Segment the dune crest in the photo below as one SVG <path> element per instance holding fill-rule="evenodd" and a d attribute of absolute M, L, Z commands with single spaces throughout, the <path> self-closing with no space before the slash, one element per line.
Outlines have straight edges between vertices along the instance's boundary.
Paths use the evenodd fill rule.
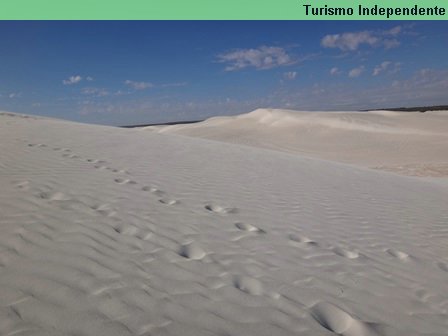
<path fill-rule="evenodd" d="M 271 109 L 258 109 L 249 113 L 230 117 L 214 117 L 199 123 L 149 128 L 161 133 L 171 133 L 263 148 L 330 160 L 389 171 L 406 175 L 444 177 L 448 177 L 448 160 L 446 154 L 448 147 L 448 111 L 439 111 L 422 113 L 418 112 L 373 111 L 367 112 L 311 112 Z"/>

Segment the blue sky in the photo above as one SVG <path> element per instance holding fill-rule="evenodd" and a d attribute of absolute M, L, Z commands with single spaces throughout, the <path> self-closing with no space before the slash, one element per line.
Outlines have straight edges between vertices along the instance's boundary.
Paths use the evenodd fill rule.
<path fill-rule="evenodd" d="M 433 21 L 216 21 L 37 21 L 23 22 L 1 21 L 0 26 L 0 110 L 42 115 L 84 122 L 117 125 L 199 119 L 217 115 L 231 115 L 248 112 L 259 107 L 283 108 L 303 110 L 349 110 L 386 107 L 448 104 L 448 23 Z"/>

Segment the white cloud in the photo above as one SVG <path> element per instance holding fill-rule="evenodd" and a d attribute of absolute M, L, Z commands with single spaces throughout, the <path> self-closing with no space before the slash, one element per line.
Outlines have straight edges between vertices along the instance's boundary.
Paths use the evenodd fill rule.
<path fill-rule="evenodd" d="M 70 85 L 79 83 L 82 79 L 82 77 L 78 75 L 74 76 L 70 76 L 69 78 L 62 81 L 64 85 Z"/>
<path fill-rule="evenodd" d="M 125 91 L 119 90 L 113 93 L 114 96 L 120 96 L 127 95 L 133 93 L 130 91 Z"/>
<path fill-rule="evenodd" d="M 321 41 L 321 45 L 326 48 L 337 48 L 344 51 L 356 51 L 360 46 L 364 45 L 372 47 L 383 47 L 387 49 L 396 47 L 401 43 L 395 38 L 399 35 L 403 33 L 403 29 L 401 26 L 397 26 L 389 30 L 381 31 L 371 31 L 349 32 L 338 34 L 330 34 L 323 37 Z"/>
<path fill-rule="evenodd" d="M 375 76 L 379 75 L 380 73 L 385 71 L 391 64 L 391 62 L 389 61 L 385 61 L 375 67 L 373 71 L 372 75 Z"/>
<path fill-rule="evenodd" d="M 385 36 L 385 37 L 382 41 L 383 46 L 387 49 L 389 49 L 397 47 L 401 44 L 400 43 L 397 38 L 399 35 L 405 33 L 405 28 L 402 26 L 397 26 L 385 31 L 379 34 L 381 34 Z"/>
<path fill-rule="evenodd" d="M 378 38 L 374 36 L 371 32 L 367 31 L 362 32 L 346 33 L 340 34 L 326 35 L 321 41 L 321 46 L 328 48 L 338 48 L 345 51 L 353 51 L 357 49 L 360 45 L 365 44 L 372 46 L 378 43 Z"/>
<path fill-rule="evenodd" d="M 401 44 L 400 43 L 397 39 L 384 39 L 382 42 L 382 43 L 386 49 L 389 49 L 397 47 Z"/>
<path fill-rule="evenodd" d="M 93 96 L 100 97 L 108 96 L 110 94 L 106 89 L 102 88 L 86 87 L 87 88 L 83 88 L 81 91 L 82 94 L 87 95 Z"/>
<path fill-rule="evenodd" d="M 231 71 L 240 70 L 249 67 L 255 68 L 259 70 L 266 69 L 289 65 L 295 63 L 291 56 L 287 53 L 285 49 L 278 47 L 261 46 L 261 47 L 254 49 L 240 49 L 218 55 L 218 62 L 227 64 L 225 71 Z"/>
<path fill-rule="evenodd" d="M 22 94 L 20 92 L 16 93 L 18 92 L 13 92 L 8 94 L 8 98 L 12 99 L 21 97 Z"/>
<path fill-rule="evenodd" d="M 394 36 L 399 35 L 402 31 L 403 30 L 402 26 L 398 26 L 391 28 L 391 29 L 384 32 L 386 35 L 390 35 Z"/>
<path fill-rule="evenodd" d="M 330 74 L 333 76 L 341 74 L 341 71 L 338 69 L 340 68 L 334 67 L 330 69 Z"/>
<path fill-rule="evenodd" d="M 354 78 L 358 77 L 363 73 L 365 68 L 364 66 L 359 66 L 361 67 L 352 68 L 354 69 L 350 70 L 348 75 L 350 78 Z"/>
<path fill-rule="evenodd" d="M 128 86 L 129 86 L 136 90 L 142 90 L 146 89 L 151 88 L 154 86 L 152 83 L 146 82 L 139 82 L 130 80 L 126 80 L 124 83 Z"/>
<path fill-rule="evenodd" d="M 297 76 L 297 72 L 293 71 L 289 72 L 285 72 L 283 75 L 283 78 L 287 80 L 294 80 Z"/>
<path fill-rule="evenodd" d="M 87 76 L 86 79 L 88 81 L 92 81 L 95 79 L 93 77 L 89 76 Z"/>
<path fill-rule="evenodd" d="M 375 67 L 372 73 L 373 76 L 377 76 L 382 73 L 386 72 L 390 74 L 395 73 L 397 73 L 400 69 L 401 63 L 398 62 L 394 63 L 393 63 L 389 61 L 385 61 Z"/>

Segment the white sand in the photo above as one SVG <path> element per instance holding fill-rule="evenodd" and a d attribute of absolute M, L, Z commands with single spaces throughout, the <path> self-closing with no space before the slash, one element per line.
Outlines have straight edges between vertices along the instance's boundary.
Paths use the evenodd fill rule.
<path fill-rule="evenodd" d="M 379 335 L 448 335 L 448 185 L 444 179 L 420 179 L 281 152 L 202 139 L 139 130 L 85 125 L 48 119 L 0 113 L 0 335 L 192 335 L 248 336 L 299 335 L 335 335 L 356 336 Z M 403 120 L 403 132 L 429 132 L 431 138 L 447 131 L 442 124 L 416 126 Z M 378 147 L 374 152 L 387 153 L 389 149 Z M 427 147 L 428 152 L 441 150 Z"/>
<path fill-rule="evenodd" d="M 391 171 L 406 175 L 448 177 L 448 111 L 426 112 L 396 112 L 386 111 L 364 112 L 304 112 L 260 109 L 253 112 L 233 117 L 212 118 L 198 124 L 177 125 L 165 127 L 147 127 L 165 133 L 173 133 L 265 148 L 291 153 L 348 163 Z"/>

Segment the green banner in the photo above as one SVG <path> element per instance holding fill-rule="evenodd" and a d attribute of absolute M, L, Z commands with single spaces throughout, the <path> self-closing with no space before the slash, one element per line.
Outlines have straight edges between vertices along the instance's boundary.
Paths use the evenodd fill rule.
<path fill-rule="evenodd" d="M 346 0 L 237 0 L 98 0 L 0 0 L 0 20 L 7 20 L 447 20 L 447 16 L 448 0 Z"/>

